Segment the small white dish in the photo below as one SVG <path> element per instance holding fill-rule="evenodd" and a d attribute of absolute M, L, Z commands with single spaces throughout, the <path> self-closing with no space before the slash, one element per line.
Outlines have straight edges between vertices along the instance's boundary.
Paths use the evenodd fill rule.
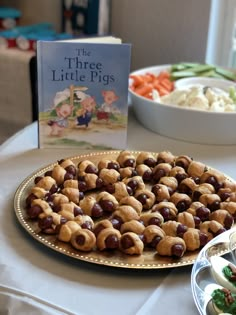
<path fill-rule="evenodd" d="M 236 267 L 233 263 L 222 257 L 218 256 L 213 256 L 210 258 L 211 266 L 211 272 L 213 277 L 216 282 L 217 283 L 223 287 L 227 288 L 228 289 L 232 292 L 236 293 L 236 282 L 232 282 L 227 279 L 224 274 L 223 269 L 231 264 L 235 269 Z"/>
<path fill-rule="evenodd" d="M 236 83 L 233 82 L 233 81 L 217 78 L 197 77 L 192 77 L 188 78 L 185 78 L 175 81 L 175 88 L 179 88 L 190 87 L 196 85 L 201 85 L 209 87 L 221 89 L 227 92 L 228 92 L 230 87 L 232 86 L 236 87 Z"/>

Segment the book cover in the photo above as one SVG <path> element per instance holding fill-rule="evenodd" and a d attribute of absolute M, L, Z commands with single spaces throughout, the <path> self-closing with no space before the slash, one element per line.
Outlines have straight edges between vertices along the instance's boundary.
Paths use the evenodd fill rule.
<path fill-rule="evenodd" d="M 128 82 L 130 67 L 131 44 L 122 44 L 118 39 L 111 37 L 102 39 L 98 37 L 93 39 L 62 41 L 37 41 L 38 94 L 39 148 L 54 148 L 77 147 L 81 149 L 95 149 L 99 150 L 114 149 L 122 149 L 126 148 L 128 112 Z"/>

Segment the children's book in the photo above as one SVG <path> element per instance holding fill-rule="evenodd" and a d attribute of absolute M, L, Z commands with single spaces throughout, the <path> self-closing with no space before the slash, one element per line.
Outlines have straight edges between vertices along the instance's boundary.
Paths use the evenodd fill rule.
<path fill-rule="evenodd" d="M 128 112 L 128 85 L 130 66 L 131 45 L 122 43 L 120 39 L 111 36 L 86 38 L 57 41 L 37 41 L 38 94 L 39 148 L 63 148 L 76 147 L 80 149 L 108 150 L 113 149 L 122 149 L 126 148 Z"/>

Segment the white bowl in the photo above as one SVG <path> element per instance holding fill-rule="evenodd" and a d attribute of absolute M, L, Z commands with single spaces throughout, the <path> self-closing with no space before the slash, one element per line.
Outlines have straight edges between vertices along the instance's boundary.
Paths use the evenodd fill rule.
<path fill-rule="evenodd" d="M 145 98 L 138 95 L 129 88 L 130 99 L 137 119 L 147 128 L 161 135 L 168 137 L 193 143 L 220 145 L 231 145 L 236 144 L 236 112 L 211 112 L 185 108 L 176 106 L 162 104 Z M 133 72 L 130 74 L 144 74 L 148 72 L 156 74 L 164 70 L 170 69 L 170 65 L 164 65 L 162 66 L 156 66 L 145 68 Z M 204 78 L 206 82 L 210 83 L 210 78 Z M 225 80 L 221 80 L 228 82 L 231 86 L 233 82 Z"/>

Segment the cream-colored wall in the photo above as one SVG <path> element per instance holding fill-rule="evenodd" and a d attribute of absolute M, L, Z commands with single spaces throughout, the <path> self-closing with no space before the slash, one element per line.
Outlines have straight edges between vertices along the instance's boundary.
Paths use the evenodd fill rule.
<path fill-rule="evenodd" d="M 211 0 L 144 0 L 112 0 L 111 17 L 111 32 L 115 35 L 121 37 L 123 41 L 132 43 L 132 70 L 150 65 L 173 63 L 183 61 L 195 61 L 204 62 L 205 58 L 208 30 L 209 16 Z"/>

